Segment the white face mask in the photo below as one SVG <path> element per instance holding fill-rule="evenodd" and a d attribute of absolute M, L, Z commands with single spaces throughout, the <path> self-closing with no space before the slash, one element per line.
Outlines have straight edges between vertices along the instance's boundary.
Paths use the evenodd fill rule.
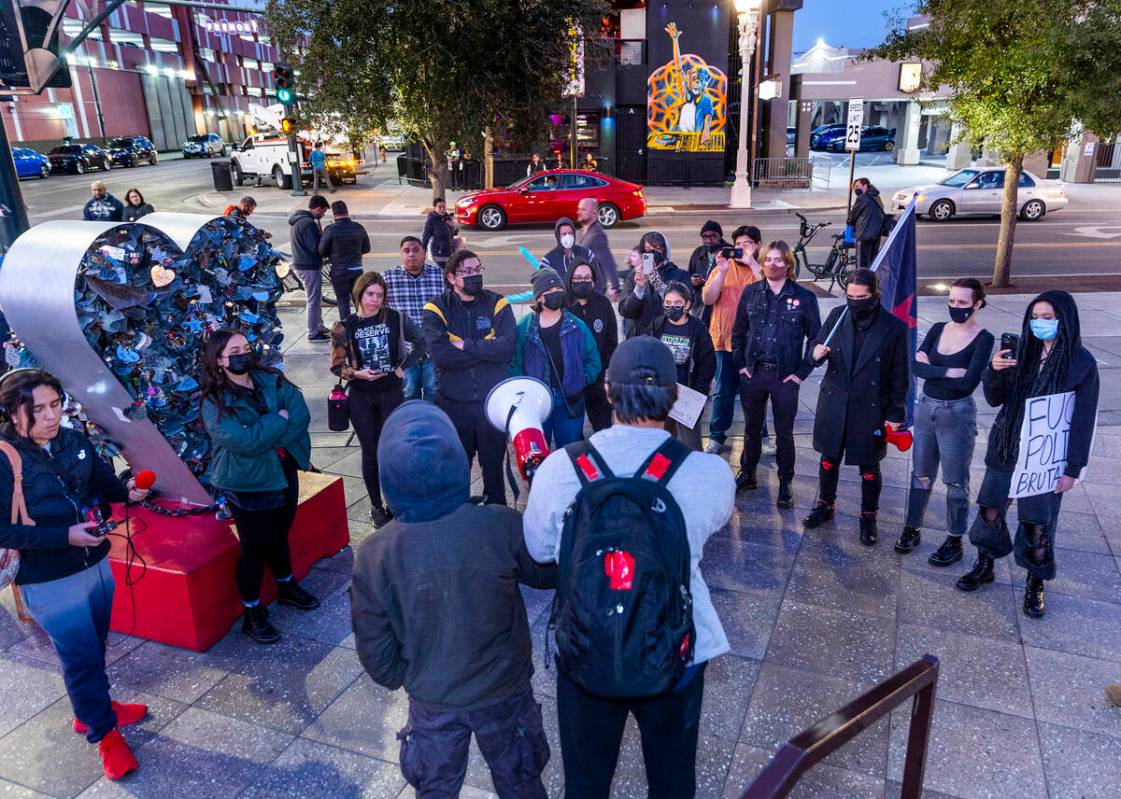
<path fill-rule="evenodd" d="M 560 237 L 560 242 L 562 247 L 566 249 L 570 249 L 573 247 L 575 239 L 573 234 L 565 234 Z"/>

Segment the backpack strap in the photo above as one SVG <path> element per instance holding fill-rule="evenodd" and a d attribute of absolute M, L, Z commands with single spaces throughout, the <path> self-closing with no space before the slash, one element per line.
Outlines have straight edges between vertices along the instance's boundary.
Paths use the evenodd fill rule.
<path fill-rule="evenodd" d="M 27 510 L 23 489 L 22 459 L 15 447 L 5 441 L 0 441 L 0 451 L 8 458 L 13 474 L 13 492 L 11 502 L 11 523 L 29 526 L 34 526 L 35 522 L 30 516 Z"/>
<path fill-rule="evenodd" d="M 581 440 L 565 446 L 565 450 L 571 459 L 582 488 L 597 480 L 614 477 L 602 456 L 595 449 L 588 440 Z"/>
<path fill-rule="evenodd" d="M 635 473 L 636 477 L 653 481 L 664 485 L 668 484 L 675 473 L 692 451 L 687 445 L 671 436 L 651 454 Z"/>

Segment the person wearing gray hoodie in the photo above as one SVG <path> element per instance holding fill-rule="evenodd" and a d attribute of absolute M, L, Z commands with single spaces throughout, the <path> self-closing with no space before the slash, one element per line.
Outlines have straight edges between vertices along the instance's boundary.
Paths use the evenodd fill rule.
<path fill-rule="evenodd" d="M 550 756 L 541 715 L 529 681 L 533 672 L 529 625 L 519 583 L 543 589 L 556 587 L 555 567 L 536 563 L 527 552 L 520 514 L 501 505 L 480 505 L 469 497 L 470 465 L 450 418 L 434 404 L 414 399 L 401 405 L 387 420 L 378 448 L 382 494 L 395 518 L 358 548 L 351 589 L 352 619 L 358 657 L 373 681 L 391 690 L 404 686 L 409 698 L 408 722 L 399 735 L 401 772 L 420 798 L 457 796 L 465 778 L 471 734 L 490 767 L 497 795 L 503 799 L 546 797 L 540 776 Z"/>
<path fill-rule="evenodd" d="M 576 244 L 576 225 L 569 217 L 561 217 L 555 223 L 554 232 L 558 245 L 547 253 L 540 261 L 540 268 L 549 267 L 555 270 L 563 282 L 567 281 L 568 272 L 574 263 L 581 262 L 587 263 L 592 267 L 596 285 L 598 291 L 603 291 L 604 284 L 603 269 L 595 253 L 586 247 Z"/>

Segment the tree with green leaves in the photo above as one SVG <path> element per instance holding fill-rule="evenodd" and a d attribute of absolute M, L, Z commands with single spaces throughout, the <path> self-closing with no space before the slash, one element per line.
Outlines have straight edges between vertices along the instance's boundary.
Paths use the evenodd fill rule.
<path fill-rule="evenodd" d="M 545 131 L 548 111 L 561 104 L 571 66 L 575 30 L 594 31 L 605 8 L 603 0 L 450 0 L 439 3 L 424 0 L 269 0 L 266 13 L 282 51 L 290 54 L 300 73 L 299 85 L 304 113 L 313 121 L 371 134 L 391 119 L 420 142 L 428 158 L 434 198 L 443 194 L 447 176 L 445 153 L 451 141 L 480 152 L 484 130 L 500 123 L 515 146 L 528 147 Z"/>
<path fill-rule="evenodd" d="M 999 152 L 1005 168 L 1001 221 L 993 278 L 994 287 L 1009 286 L 1018 203 L 1017 190 L 1025 156 L 1055 149 L 1063 140 L 1086 130 L 1106 140 L 1118 134 L 1121 124 L 1121 0 L 919 0 L 915 13 L 929 16 L 929 26 L 908 32 L 903 17 L 896 16 L 886 40 L 868 55 L 893 60 L 921 59 L 927 66 L 922 80 L 925 89 L 951 88 L 950 115 L 961 128 L 963 137 Z"/>

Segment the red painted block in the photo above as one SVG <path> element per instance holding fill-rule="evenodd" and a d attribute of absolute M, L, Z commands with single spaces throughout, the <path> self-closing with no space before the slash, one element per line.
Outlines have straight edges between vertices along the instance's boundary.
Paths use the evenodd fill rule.
<path fill-rule="evenodd" d="M 242 611 L 235 580 L 235 568 L 239 549 L 234 525 L 229 521 L 218 521 L 212 513 L 175 518 L 163 516 L 141 507 L 130 507 L 128 527 L 135 553 L 131 555 L 127 539 L 113 535 L 110 562 L 116 582 L 111 628 L 115 631 L 203 652 L 225 636 Z M 294 575 L 301 580 L 316 561 L 334 554 L 350 544 L 342 479 L 331 475 L 301 472 L 299 505 L 289 538 Z M 262 602 L 275 599 L 275 583 L 267 574 L 262 587 Z M 113 508 L 113 519 L 124 520 L 126 509 L 118 505 Z M 124 524 L 115 531 L 124 534 Z"/>

